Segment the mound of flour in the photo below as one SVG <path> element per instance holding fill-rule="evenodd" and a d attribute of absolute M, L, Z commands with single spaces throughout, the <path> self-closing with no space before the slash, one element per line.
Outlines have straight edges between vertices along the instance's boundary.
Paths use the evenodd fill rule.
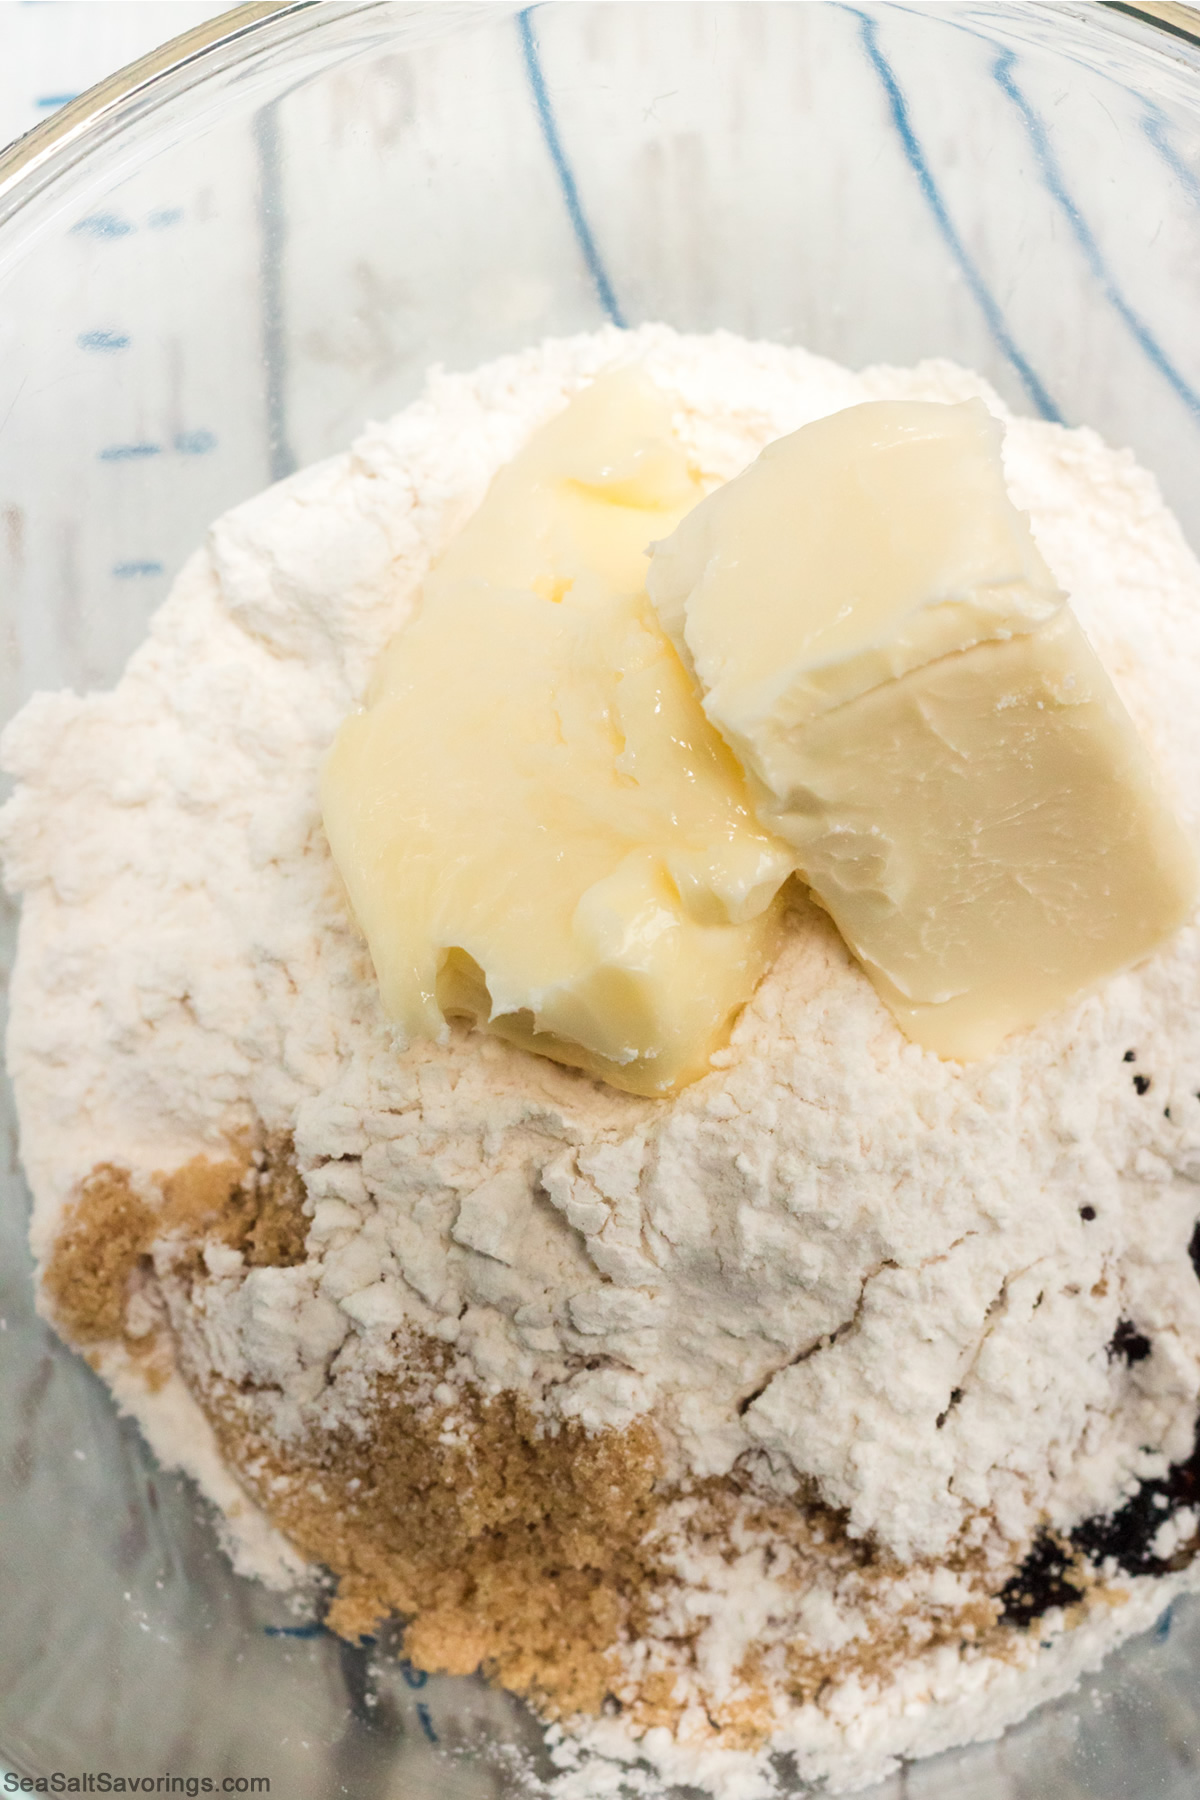
<path fill-rule="evenodd" d="M 423 398 L 340 456 L 291 478 L 216 522 L 112 693 L 37 695 L 6 731 L 2 758 L 19 783 L 0 820 L 7 884 L 24 899 L 8 1048 L 42 1259 L 78 1186 L 99 1163 L 119 1163 L 145 1185 L 198 1154 L 219 1158 L 240 1131 L 292 1132 L 312 1214 L 306 1263 L 285 1269 L 215 1266 L 206 1326 L 214 1364 L 275 1394 L 275 1428 L 286 1439 L 318 1398 L 336 1406 L 336 1367 L 352 1341 L 385 1362 L 394 1333 L 408 1326 L 452 1344 L 485 1389 L 520 1388 L 545 1415 L 605 1430 L 652 1413 L 672 1476 L 721 1476 L 747 1456 L 780 1499 L 814 1494 L 899 1564 L 969 1552 L 1014 1567 L 1037 1531 L 1108 1511 L 1192 1450 L 1200 1386 L 1200 1284 L 1187 1254 L 1200 1210 L 1200 941 L 1194 922 L 1154 958 L 977 1065 L 945 1064 L 905 1041 L 824 917 L 799 901 L 785 948 L 709 1075 L 669 1103 L 636 1099 L 474 1034 L 400 1049 L 380 1011 L 368 959 L 342 898 L 319 821 L 316 772 L 343 714 L 360 699 L 374 656 L 407 616 L 423 574 L 524 439 L 604 366 L 637 359 L 677 403 L 676 428 L 707 484 L 730 478 L 776 436 L 865 398 L 982 399 L 1004 420 L 1010 490 L 1196 828 L 1200 788 L 1200 572 L 1148 474 L 1089 432 L 1012 418 L 981 379 L 944 362 L 854 374 L 798 350 L 649 328 L 555 341 L 465 375 L 433 374 Z M 834 1713 L 781 1721 L 777 1741 L 810 1772 L 858 1783 L 905 1755 L 999 1729 L 1151 1616 L 1183 1577 L 1128 1583 L 1130 1604 L 1005 1665 L 946 1663 Z M 103 1370 L 162 1456 L 188 1466 L 227 1515 L 240 1566 L 287 1583 L 301 1564 L 223 1469 L 208 1424 L 178 1376 L 152 1395 L 119 1346 L 102 1352 Z M 765 1763 L 739 1753 L 626 1741 L 616 1721 L 590 1728 L 595 1748 L 745 1797 L 772 1791 Z M 747 1639 L 746 1599 L 732 1585 L 706 1616 L 714 1669 Z M 1135 1363 L 1111 1351 L 1122 1321 L 1150 1345 Z"/>

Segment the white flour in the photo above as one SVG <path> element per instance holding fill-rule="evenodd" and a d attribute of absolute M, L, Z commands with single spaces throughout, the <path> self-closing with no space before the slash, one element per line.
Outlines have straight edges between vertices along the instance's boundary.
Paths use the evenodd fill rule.
<path fill-rule="evenodd" d="M 636 357 L 679 402 L 677 426 L 709 483 L 733 476 L 772 438 L 862 398 L 998 399 L 979 378 L 944 363 L 854 375 L 800 351 L 649 328 L 554 342 L 464 376 L 434 375 L 425 398 L 341 456 L 295 477 L 217 521 L 112 694 L 36 696 L 6 732 L 2 756 L 20 782 L 0 821 L 8 884 L 25 897 L 8 1050 L 42 1257 L 75 1186 L 99 1161 L 118 1160 L 145 1180 L 202 1152 L 219 1157 L 239 1125 L 293 1132 L 314 1212 L 305 1265 L 245 1270 L 236 1251 L 215 1260 L 204 1351 L 221 1372 L 276 1388 L 276 1429 L 285 1436 L 341 1405 L 329 1370 L 385 1363 L 395 1327 L 408 1323 L 456 1345 L 485 1385 L 526 1389 L 549 1414 L 615 1427 L 652 1408 L 675 1473 L 718 1474 L 757 1449 L 760 1480 L 786 1496 L 804 1479 L 902 1561 L 970 1543 L 999 1569 L 1020 1556 L 1035 1530 L 1104 1512 L 1191 1451 L 1200 1383 L 1200 1286 L 1187 1252 L 1200 1208 L 1200 937 L 1194 924 L 1143 967 L 965 1070 L 908 1045 L 822 915 L 806 909 L 714 1072 L 670 1104 L 630 1098 L 478 1035 L 397 1053 L 333 872 L 316 808 L 318 762 L 430 563 L 523 440 L 603 365 Z M 1014 498 L 1196 825 L 1200 785 L 1200 572 L 1149 476 L 1087 432 L 1010 419 L 1004 457 Z M 1154 1616 L 1178 1581 L 1130 1583 L 1130 1605 L 1004 1663 L 915 1656 L 902 1682 L 792 1714 L 777 1739 L 807 1772 L 859 1784 L 906 1755 L 996 1731 Z M 229 1517 L 240 1566 L 286 1582 L 299 1563 L 222 1470 L 209 1429 L 178 1378 L 152 1399 L 115 1349 L 105 1369 L 163 1457 L 186 1464 Z M 771 1586 L 749 1546 L 742 1560 L 681 1573 L 704 1601 L 706 1677 L 717 1686 L 770 1623 Z M 774 1791 L 767 1767 L 748 1755 L 630 1739 L 616 1720 L 589 1731 L 595 1747 L 740 1800 Z M 1106 1349 L 1121 1318 L 1151 1342 L 1134 1365 Z M 814 1601 L 807 1628 L 819 1643 L 851 1627 Z M 584 1769 L 563 1777 L 563 1798 L 601 1792 Z"/>

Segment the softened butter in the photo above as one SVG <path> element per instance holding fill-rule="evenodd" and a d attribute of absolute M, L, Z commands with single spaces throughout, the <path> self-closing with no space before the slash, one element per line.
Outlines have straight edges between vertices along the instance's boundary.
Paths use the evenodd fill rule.
<path fill-rule="evenodd" d="M 438 1035 L 453 1015 L 636 1093 L 665 1094 L 700 1075 L 775 953 L 781 888 L 795 854 L 757 820 L 737 761 L 712 724 L 645 594 L 648 543 L 671 533 L 701 494 L 673 435 L 667 399 L 642 374 L 628 370 L 601 378 L 544 428 L 496 478 L 481 506 L 424 583 L 418 613 L 383 653 L 363 709 L 345 721 L 323 770 L 322 803 L 329 842 L 375 964 L 385 1009 L 407 1037 Z"/>
<path fill-rule="evenodd" d="M 1197 861 L 1145 746 L 1005 489 L 1000 427 L 981 403 L 873 402 L 846 409 L 771 444 L 747 472 L 703 501 L 655 553 L 648 588 L 661 619 L 702 690 L 704 709 L 749 774 L 762 824 L 793 845 L 799 868 L 909 1037 L 944 1056 L 971 1059 L 1152 950 L 1189 917 L 1197 898 Z"/>

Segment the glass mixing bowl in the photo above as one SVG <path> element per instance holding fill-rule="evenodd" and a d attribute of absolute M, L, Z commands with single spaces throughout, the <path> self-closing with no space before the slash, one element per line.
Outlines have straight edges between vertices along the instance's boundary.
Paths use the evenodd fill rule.
<path fill-rule="evenodd" d="M 404 405 L 434 361 L 463 367 L 549 334 L 650 319 L 802 343 L 851 364 L 946 355 L 983 370 L 1014 408 L 1095 427 L 1151 466 L 1200 547 L 1200 53 L 1183 8 L 1138 9 L 1090 5 L 562 4 L 519 13 L 506 4 L 245 6 L 78 102 L 0 159 L 0 714 L 6 717 L 36 688 L 111 683 L 210 518 L 276 477 L 345 446 L 360 422 Z M 423 1677 L 376 1645 L 354 1648 L 300 1624 L 279 1599 L 233 1574 L 188 1483 L 157 1468 L 93 1376 L 34 1316 L 24 1235 L 26 1204 L 10 1111 L 0 1227 L 0 1749 L 16 1772 L 198 1776 L 303 1800 L 466 1800 L 534 1794 L 551 1767 L 523 1707 L 477 1682 Z M 1193 1800 L 1200 1787 L 1200 1609 L 1183 1606 L 1072 1698 L 1045 1709 L 1000 1742 L 918 1764 L 876 1791 L 913 1800 Z"/>

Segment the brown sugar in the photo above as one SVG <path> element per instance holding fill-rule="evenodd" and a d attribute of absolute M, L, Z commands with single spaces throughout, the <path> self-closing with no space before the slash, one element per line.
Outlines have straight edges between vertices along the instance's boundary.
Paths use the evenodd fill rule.
<path fill-rule="evenodd" d="M 450 1674 L 484 1670 L 555 1714 L 598 1711 L 619 1672 L 612 1656 L 628 1609 L 627 1583 L 636 1583 L 640 1546 L 658 1507 L 659 1442 L 648 1422 L 592 1436 L 573 1423 L 547 1433 L 522 1399 L 509 1391 L 491 1398 L 466 1389 L 452 1409 L 418 1404 L 412 1389 L 428 1390 L 428 1368 L 445 1355 L 444 1346 L 422 1343 L 416 1349 L 423 1379 L 387 1378 L 377 1384 L 365 1433 L 344 1426 L 285 1448 L 254 1425 L 254 1398 L 214 1384 L 203 1395 L 226 1453 L 266 1510 L 306 1555 L 325 1564 L 339 1579 L 327 1624 L 347 1637 L 367 1636 L 390 1614 L 408 1619 L 404 1653 L 417 1665 Z"/>
<path fill-rule="evenodd" d="M 303 1261 L 307 1221 L 302 1210 L 304 1192 L 289 1137 L 268 1138 L 261 1149 L 219 1161 L 197 1156 L 173 1172 L 156 1177 L 162 1203 L 156 1208 L 134 1191 L 129 1172 L 113 1164 L 100 1164 L 89 1174 L 69 1208 L 41 1278 L 56 1323 L 70 1342 L 85 1347 L 125 1337 L 127 1307 L 139 1271 L 148 1272 L 154 1242 L 174 1237 L 183 1245 L 197 1244 L 208 1231 L 243 1252 L 249 1264 L 286 1266 Z"/>
<path fill-rule="evenodd" d="M 98 1165 L 83 1183 L 78 1197 L 68 1211 L 42 1278 L 43 1289 L 64 1335 L 81 1347 L 123 1337 L 125 1312 L 131 1281 L 140 1261 L 148 1254 L 156 1223 L 156 1213 L 133 1192 L 127 1172 L 111 1164 Z"/>
<path fill-rule="evenodd" d="M 247 1168 L 245 1160 L 224 1160 L 216 1162 L 198 1155 L 174 1172 L 156 1177 L 163 1196 L 162 1211 L 156 1218 L 157 1236 L 177 1231 L 191 1236 L 226 1215 L 230 1202 L 242 1184 Z"/>
<path fill-rule="evenodd" d="M 952 1645 L 1004 1654 L 1007 1640 L 985 1570 L 967 1558 L 952 1566 L 967 1577 L 964 1599 L 938 1609 L 912 1598 L 906 1575 L 870 1542 L 850 1539 L 841 1516 L 803 1495 L 794 1504 L 758 1497 L 748 1470 L 683 1486 L 665 1482 L 658 1434 L 649 1419 L 592 1435 L 574 1422 L 548 1422 L 516 1391 L 487 1394 L 466 1380 L 445 1343 L 416 1335 L 395 1344 L 396 1363 L 333 1416 L 314 1408 L 305 1435 L 284 1442 L 272 1428 L 271 1393 L 231 1384 L 198 1362 L 200 1338 L 182 1329 L 174 1347 L 181 1371 L 214 1425 L 225 1458 L 270 1519 L 337 1583 L 326 1623 L 346 1638 L 361 1638 L 393 1616 L 404 1625 L 404 1654 L 418 1667 L 442 1673 L 484 1672 L 553 1719 L 620 1709 L 636 1727 L 675 1726 L 700 1695 L 715 1742 L 755 1750 L 769 1737 L 780 1701 L 805 1705 L 848 1676 L 884 1681 L 917 1651 Z M 80 1344 L 122 1336 L 128 1294 L 156 1242 L 174 1247 L 158 1264 L 175 1308 L 203 1308 L 205 1238 L 237 1247 L 251 1266 L 290 1266 L 304 1261 L 303 1187 L 288 1139 L 222 1162 L 197 1159 L 160 1179 L 160 1210 L 137 1198 L 124 1171 L 102 1164 L 84 1183 L 45 1272 L 46 1290 L 64 1330 Z M 733 1541 L 755 1538 L 784 1559 L 795 1591 L 832 1579 L 865 1621 L 863 1632 L 835 1652 L 793 1638 L 772 1661 L 752 1644 L 726 1693 L 706 1694 L 699 1679 L 696 1640 L 703 1623 L 663 1625 L 685 1583 L 679 1557 L 729 1558 Z"/>
<path fill-rule="evenodd" d="M 251 1266 L 293 1267 L 305 1261 L 305 1244 L 309 1222 L 303 1211 L 305 1192 L 290 1137 L 281 1136 L 269 1139 L 249 1190 L 244 1192 L 243 1215 L 246 1228 L 234 1247 L 240 1248 Z"/>
<path fill-rule="evenodd" d="M 291 1136 L 279 1134 L 268 1137 L 260 1148 L 240 1163 L 205 1163 L 197 1169 L 200 1158 L 163 1183 L 169 1206 L 181 1176 L 188 1176 L 188 1186 L 196 1193 L 201 1209 L 194 1218 L 231 1247 L 241 1251 L 248 1266 L 292 1267 L 305 1261 L 305 1243 L 309 1222 L 303 1211 L 305 1189 L 296 1164 Z M 184 1222 L 177 1201 L 172 1222 Z"/>
<path fill-rule="evenodd" d="M 916 1599 L 893 1608 L 887 1598 L 905 1572 L 863 1541 L 848 1539 L 841 1516 L 819 1505 L 769 1505 L 755 1499 L 741 1470 L 682 1489 L 662 1482 L 658 1441 L 649 1420 L 590 1436 L 575 1424 L 548 1430 L 519 1396 L 460 1389 L 452 1406 L 429 1405 L 430 1388 L 449 1370 L 445 1345 L 418 1339 L 409 1345 L 405 1368 L 379 1380 L 356 1428 L 344 1425 L 284 1446 L 264 1425 L 261 1398 L 200 1374 L 196 1385 L 227 1456 L 263 1509 L 305 1555 L 330 1569 L 338 1585 L 325 1623 L 347 1638 L 371 1635 L 388 1616 L 404 1620 L 404 1655 L 429 1672 L 468 1673 L 476 1669 L 531 1700 L 543 1717 L 559 1719 L 619 1707 L 637 1727 L 676 1726 L 696 1689 L 695 1635 L 655 1636 L 658 1602 L 680 1584 L 671 1555 L 684 1536 L 687 1549 L 724 1553 L 735 1537 L 756 1533 L 791 1552 L 796 1589 L 831 1567 L 856 1585 L 876 1621 L 872 1631 L 836 1653 L 791 1645 L 771 1676 L 754 1649 L 744 1658 L 733 1692 L 704 1702 L 714 1736 L 728 1748 L 757 1749 L 771 1733 L 779 1694 L 803 1704 L 848 1675 L 884 1680 L 919 1648 L 998 1642 L 998 1603 L 981 1584 L 969 1600 L 923 1617 Z M 623 1653 L 639 1639 L 644 1651 L 634 1678 Z M 683 1499 L 688 1523 L 680 1532 L 671 1511 Z"/>

